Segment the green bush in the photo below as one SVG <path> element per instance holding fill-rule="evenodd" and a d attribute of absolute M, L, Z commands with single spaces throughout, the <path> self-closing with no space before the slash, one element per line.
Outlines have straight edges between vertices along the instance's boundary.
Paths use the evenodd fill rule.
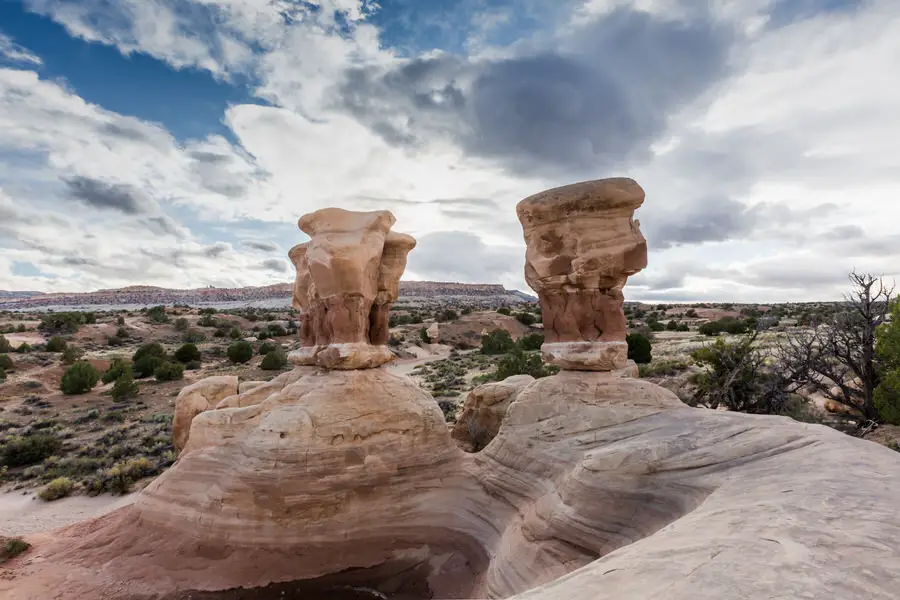
<path fill-rule="evenodd" d="M 125 369 L 116 380 L 111 390 L 110 394 L 114 401 L 119 402 L 139 396 L 139 385 L 134 381 L 134 377 L 130 365 L 127 365 Z"/>
<path fill-rule="evenodd" d="M 246 363 L 250 361 L 254 353 L 252 345 L 248 342 L 244 341 L 239 341 L 230 345 L 227 351 L 227 356 L 232 363 Z"/>
<path fill-rule="evenodd" d="M 274 342 L 266 342 L 261 345 L 259 349 L 258 354 L 264 356 L 271 352 L 275 351 L 280 349 L 280 346 L 275 344 Z"/>
<path fill-rule="evenodd" d="M 513 341 L 508 331 L 501 329 L 494 329 L 496 330 L 482 336 L 482 340 L 481 353 L 489 355 L 495 355 L 504 354 L 513 349 L 514 345 Z"/>
<path fill-rule="evenodd" d="M 197 324 L 202 327 L 216 327 L 217 325 L 216 320 L 213 318 L 212 313 L 201 313 L 202 315 Z"/>
<path fill-rule="evenodd" d="M 61 361 L 63 364 L 70 365 L 74 364 L 75 362 L 81 354 L 80 350 L 76 346 L 68 345 L 62 353 L 61 357 Z"/>
<path fill-rule="evenodd" d="M 56 453 L 62 446 L 61 441 L 52 434 L 43 433 L 24 436 L 10 436 L 0 446 L 0 466 L 6 466 L 11 468 L 35 464 L 40 462 Z"/>
<path fill-rule="evenodd" d="M 0 335 L 0 353 L 7 353 L 12 351 L 12 346 L 4 335 Z"/>
<path fill-rule="evenodd" d="M 116 337 L 117 337 L 124 340 L 130 337 L 129 331 L 124 327 L 118 327 L 116 333 Z"/>
<path fill-rule="evenodd" d="M 72 493 L 75 484 L 69 479 L 65 477 L 60 477 L 53 480 L 43 489 L 38 494 L 39 498 L 48 502 L 53 501 L 67 497 Z"/>
<path fill-rule="evenodd" d="M 893 425 L 900 425 L 900 370 L 892 370 L 882 375 L 881 382 L 875 391 L 874 402 L 878 415 L 885 423 Z"/>
<path fill-rule="evenodd" d="M 459 317 L 458 313 L 452 309 L 445 309 L 445 310 L 438 312 L 436 316 L 436 321 L 440 323 L 443 322 L 451 322 L 456 321 Z"/>
<path fill-rule="evenodd" d="M 124 345 L 124 340 L 117 336 L 108 336 L 107 341 L 107 345 L 111 347 L 119 347 Z"/>
<path fill-rule="evenodd" d="M 85 361 L 78 361 L 67 369 L 62 378 L 60 386 L 61 391 L 67 395 L 76 395 L 89 392 L 96 385 L 100 379 L 100 372 L 89 363 Z"/>
<path fill-rule="evenodd" d="M 16 352 L 22 354 L 31 352 L 33 350 L 31 346 L 28 344 L 23 342 L 16 350 Z"/>
<path fill-rule="evenodd" d="M 236 340 L 240 338 L 242 334 L 241 330 L 237 327 L 233 327 L 228 334 L 230 338 Z"/>
<path fill-rule="evenodd" d="M 638 364 L 649 364 L 652 360 L 652 345 L 650 339 L 645 335 L 637 333 L 627 335 L 626 340 L 628 347 L 628 358 L 635 361 Z"/>
<path fill-rule="evenodd" d="M 279 370 L 283 369 L 288 365 L 287 356 L 282 350 L 273 350 L 265 355 L 261 363 L 260 368 L 264 370 Z"/>
<path fill-rule="evenodd" d="M 537 318 L 533 315 L 529 313 L 525 312 L 516 313 L 515 318 L 521 323 L 526 326 L 530 326 L 537 322 Z"/>
<path fill-rule="evenodd" d="M 4 544 L 0 553 L 0 562 L 4 562 L 10 560 L 19 556 L 31 548 L 31 545 L 20 538 L 9 538 Z"/>
<path fill-rule="evenodd" d="M 48 352 L 62 352 L 67 348 L 67 343 L 65 339 L 59 336 L 53 336 L 47 343 L 45 349 Z"/>
<path fill-rule="evenodd" d="M 195 344 L 191 343 L 186 343 L 175 351 L 174 356 L 175 360 L 181 363 L 187 363 L 195 361 L 199 361 L 202 359 L 201 352 Z"/>
<path fill-rule="evenodd" d="M 76 312 L 65 312 L 61 313 L 53 313 L 45 315 L 41 320 L 38 329 L 48 333 L 75 333 L 86 321 L 85 317 L 82 313 Z"/>
<path fill-rule="evenodd" d="M 5 381 L 6 377 L 7 377 L 6 374 L 5 370 L 1 367 L 0 368 L 0 382 Z"/>
<path fill-rule="evenodd" d="M 677 331 L 678 329 L 678 324 L 675 320 L 671 320 L 667 323 L 666 328 L 666 330 L 671 331 Z"/>
<path fill-rule="evenodd" d="M 108 369 L 102 374 L 101 381 L 105 384 L 115 381 L 124 374 L 126 370 L 131 374 L 132 370 L 130 364 L 127 360 L 117 357 L 112 360 Z"/>
<path fill-rule="evenodd" d="M 560 368 L 550 365 L 546 365 L 541 358 L 540 353 L 534 352 L 525 352 L 516 347 L 510 352 L 503 356 L 498 363 L 495 371 L 491 378 L 497 381 L 501 381 L 509 377 L 517 375 L 530 375 L 536 379 L 549 376 L 558 372 Z"/>
<path fill-rule="evenodd" d="M 156 342 L 152 342 L 141 346 L 134 354 L 131 361 L 136 362 L 145 356 L 156 356 L 162 358 L 166 357 L 166 352 L 162 345 Z"/>
<path fill-rule="evenodd" d="M 185 318 L 178 318 L 174 323 L 175 330 L 180 332 L 187 331 L 189 327 L 189 321 Z"/>
<path fill-rule="evenodd" d="M 506 316 L 510 316 L 511 315 L 511 311 L 510 309 L 506 307 L 502 307 L 497 310 L 498 313 Z"/>
<path fill-rule="evenodd" d="M 153 475 L 159 472 L 159 467 L 144 457 L 138 457 L 116 464 L 112 467 L 102 472 L 88 482 L 88 488 L 90 492 L 95 494 L 105 492 L 122 495 L 127 494 L 130 490 L 133 483 L 142 478 Z"/>
<path fill-rule="evenodd" d="M 143 379 L 153 376 L 157 368 L 161 365 L 166 362 L 166 358 L 154 355 L 145 355 L 133 363 L 133 371 L 135 379 Z"/>
<path fill-rule="evenodd" d="M 14 370 L 14 364 L 11 358 L 6 354 L 0 354 L 0 368 L 5 369 L 3 370 L 9 371 Z"/>
<path fill-rule="evenodd" d="M 116 320 L 117 325 L 121 327 L 125 326 L 126 322 L 124 316 L 118 316 Z"/>
<path fill-rule="evenodd" d="M 190 329 L 184 334 L 182 338 L 183 342 L 188 343 L 194 344 L 202 342 L 206 339 L 206 335 L 202 332 L 198 330 L 194 329 Z"/>
<path fill-rule="evenodd" d="M 155 306 L 147 310 L 147 316 L 149 321 L 155 323 L 164 323 L 168 322 L 169 318 L 167 314 L 164 306 L 160 305 L 161 306 Z"/>
<path fill-rule="evenodd" d="M 155 368 L 154 375 L 158 381 L 175 381 L 183 379 L 184 371 L 185 369 L 182 363 L 164 362 Z"/>
<path fill-rule="evenodd" d="M 517 341 L 517 346 L 526 351 L 540 350 L 540 349 L 544 342 L 545 338 L 544 334 L 535 333 L 524 336 Z"/>

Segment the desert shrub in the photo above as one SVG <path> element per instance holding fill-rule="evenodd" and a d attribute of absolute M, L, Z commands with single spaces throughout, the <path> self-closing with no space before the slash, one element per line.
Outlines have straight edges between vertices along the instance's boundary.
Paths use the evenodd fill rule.
<path fill-rule="evenodd" d="M 425 343 L 430 343 L 431 341 L 430 337 L 427 331 L 427 328 L 423 327 L 419 329 L 419 336 L 421 341 Z"/>
<path fill-rule="evenodd" d="M 183 342 L 188 343 L 194 344 L 202 342 L 206 339 L 206 335 L 202 332 L 195 329 L 191 329 L 184 333 L 182 338 Z"/>
<path fill-rule="evenodd" d="M 282 350 L 273 350 L 265 355 L 259 367 L 264 370 L 279 370 L 284 369 L 287 365 L 287 356 Z"/>
<path fill-rule="evenodd" d="M 498 313 L 502 315 L 509 316 L 511 315 L 511 310 L 506 307 L 502 307 L 497 310 L 497 314 Z"/>
<path fill-rule="evenodd" d="M 495 355 L 504 354 L 513 349 L 514 345 L 513 341 L 508 331 L 501 329 L 494 329 L 496 330 L 482 336 L 481 353 L 489 355 Z"/>
<path fill-rule="evenodd" d="M 550 365 L 546 365 L 538 352 L 525 352 L 515 346 L 511 351 L 501 358 L 497 364 L 496 369 L 490 378 L 496 381 L 501 381 L 509 377 L 517 375 L 530 375 L 536 379 L 549 376 L 558 372 L 560 368 Z"/>
<path fill-rule="evenodd" d="M 69 479 L 65 477 L 60 477 L 53 480 L 44 488 L 38 494 L 39 498 L 48 502 L 64 498 L 70 495 L 74 488 L 74 483 Z"/>
<path fill-rule="evenodd" d="M 526 351 L 540 350 L 545 338 L 543 334 L 535 333 L 524 336 L 517 341 L 517 346 Z"/>
<path fill-rule="evenodd" d="M 125 373 L 126 370 L 131 372 L 131 366 L 128 361 L 120 357 L 117 357 L 112 360 L 108 369 L 102 374 L 101 380 L 105 385 L 116 380 Z"/>
<path fill-rule="evenodd" d="M 31 548 L 31 545 L 20 538 L 13 538 L 6 540 L 2 548 L 2 552 L 0 552 L 0 558 L 4 561 L 10 560 L 19 556 Z"/>
<path fill-rule="evenodd" d="M 199 361 L 190 361 L 185 364 L 185 370 L 190 371 L 198 370 L 202 368 L 202 362 L 198 360 Z"/>
<path fill-rule="evenodd" d="M 232 363 L 246 363 L 250 361 L 254 354 L 252 345 L 248 342 L 244 341 L 239 341 L 230 345 L 227 351 L 227 356 Z"/>
<path fill-rule="evenodd" d="M 647 323 L 648 326 L 652 332 L 660 332 L 665 330 L 665 326 L 660 322 L 654 320 Z"/>
<path fill-rule="evenodd" d="M 257 339 L 261 340 L 265 340 L 272 336 L 266 331 L 262 331 L 257 334 Z"/>
<path fill-rule="evenodd" d="M 166 358 L 155 355 L 146 355 L 143 356 L 133 363 L 133 372 L 136 379 L 143 379 L 153 376 L 157 368 L 162 364 L 166 362 Z"/>
<path fill-rule="evenodd" d="M 46 343 L 45 350 L 48 352 L 62 352 L 67 348 L 67 343 L 65 339 L 59 336 L 54 336 Z"/>
<path fill-rule="evenodd" d="M 6 354 L 0 354 L 0 368 L 1 368 L 7 371 L 10 371 L 14 369 L 14 364 L 11 358 Z"/>
<path fill-rule="evenodd" d="M 264 356 L 273 351 L 278 350 L 281 348 L 273 342 L 266 342 L 261 345 L 259 349 L 258 354 Z"/>
<path fill-rule="evenodd" d="M 31 352 L 33 350 L 31 346 L 27 343 L 22 343 L 16 350 L 17 353 L 21 353 L 22 354 Z"/>
<path fill-rule="evenodd" d="M 141 345 L 132 357 L 132 362 L 136 363 L 145 356 L 156 356 L 161 358 L 165 358 L 166 352 L 162 345 L 156 342 Z"/>
<path fill-rule="evenodd" d="M 649 364 L 652 360 L 652 345 L 650 339 L 646 336 L 640 333 L 627 334 L 626 340 L 628 347 L 628 358 L 639 364 Z"/>
<path fill-rule="evenodd" d="M 0 382 L 5 381 L 6 377 L 7 377 L 6 374 L 5 370 L 1 367 L 0 368 Z"/>
<path fill-rule="evenodd" d="M 146 314 L 149 321 L 153 323 L 164 323 L 168 322 L 169 318 L 166 312 L 165 306 L 159 305 L 161 306 L 155 306 L 147 310 Z"/>
<path fill-rule="evenodd" d="M 440 323 L 443 322 L 451 322 L 457 320 L 459 316 L 456 310 L 450 309 L 444 309 L 446 310 L 439 311 L 436 315 L 436 321 Z"/>
<path fill-rule="evenodd" d="M 195 344 L 191 343 L 186 343 L 176 350 L 174 354 L 175 360 L 181 363 L 187 363 L 195 361 L 199 361 L 202 359 L 201 352 Z"/>
<path fill-rule="evenodd" d="M 785 383 L 780 376 L 766 367 L 764 354 L 755 345 L 757 335 L 754 333 L 730 344 L 721 339 L 692 352 L 691 357 L 702 370 L 691 377 L 691 381 L 697 388 L 692 402 L 714 409 L 722 405 L 733 411 L 761 414 L 782 414 L 789 398 L 785 388 Z"/>
<path fill-rule="evenodd" d="M 666 330 L 671 331 L 677 331 L 678 329 L 678 324 L 675 320 L 671 320 L 667 323 L 666 328 Z"/>
<path fill-rule="evenodd" d="M 183 379 L 185 369 L 183 364 L 175 362 L 163 362 L 155 368 L 154 375 L 157 381 L 175 381 Z"/>
<path fill-rule="evenodd" d="M 117 337 L 124 340 L 130 337 L 130 334 L 126 327 L 118 327 L 116 333 L 116 337 Z"/>
<path fill-rule="evenodd" d="M 12 351 L 12 347 L 6 337 L 0 334 L 0 353 L 7 353 Z"/>
<path fill-rule="evenodd" d="M 115 381 L 110 393 L 114 401 L 119 402 L 139 396 L 139 385 L 134 381 L 134 377 L 130 365 L 126 365 L 126 368 Z"/>
<path fill-rule="evenodd" d="M 124 340 L 117 336 L 107 336 L 107 345 L 111 347 L 119 347 L 124 345 Z"/>
<path fill-rule="evenodd" d="M 279 324 L 268 324 L 268 334 L 272 337 L 282 337 L 287 335 L 287 331 L 284 327 Z"/>
<path fill-rule="evenodd" d="M 639 365 L 639 373 L 641 378 L 650 377 L 662 377 L 673 376 L 688 369 L 690 365 L 684 361 L 676 360 L 664 360 L 654 363 L 645 363 Z"/>
<path fill-rule="evenodd" d="M 100 375 L 99 371 L 86 361 L 78 361 L 68 368 L 61 379 L 60 388 L 63 393 L 67 395 L 76 395 L 89 392 L 96 385 L 100 379 Z"/>
<path fill-rule="evenodd" d="M 61 361 L 63 364 L 70 365 L 74 364 L 81 354 L 80 349 L 72 345 L 68 345 L 62 353 L 61 357 Z"/>
<path fill-rule="evenodd" d="M 198 322 L 198 325 L 202 327 L 216 327 L 217 325 L 216 321 L 213 317 L 214 312 L 212 313 L 201 313 L 201 317 Z"/>
<path fill-rule="evenodd" d="M 189 327 L 189 323 L 187 319 L 182 317 L 175 320 L 174 325 L 176 331 L 182 332 L 187 331 Z"/>
<path fill-rule="evenodd" d="M 526 326 L 530 326 L 537 322 L 537 318 L 530 313 L 524 312 L 516 313 L 515 318 L 521 323 Z"/>
<path fill-rule="evenodd" d="M 38 327 L 41 331 L 48 333 L 75 333 L 86 321 L 85 316 L 79 312 L 65 312 L 61 313 L 51 313 L 43 316 Z"/>
<path fill-rule="evenodd" d="M 61 447 L 61 441 L 54 435 L 47 433 L 41 433 L 23 436 L 9 436 L 0 446 L 0 465 L 12 468 L 16 467 L 32 465 L 40 462 L 56 453 Z"/>
<path fill-rule="evenodd" d="M 724 333 L 735 335 L 743 334 L 755 328 L 756 323 L 754 319 L 743 320 L 732 317 L 726 317 L 716 321 L 706 323 L 700 326 L 699 331 L 701 334 L 712 337 Z"/>
<path fill-rule="evenodd" d="M 153 475 L 159 472 L 159 468 L 148 459 L 144 457 L 137 457 L 113 465 L 88 481 L 88 491 L 94 494 L 106 492 L 121 495 L 127 494 L 130 490 L 133 483 L 142 478 Z"/>
<path fill-rule="evenodd" d="M 124 316 L 119 315 L 116 320 L 116 324 L 121 327 L 125 326 L 126 322 Z"/>
<path fill-rule="evenodd" d="M 241 330 L 237 327 L 233 327 L 228 334 L 230 338 L 236 340 L 240 338 L 242 334 Z"/>
<path fill-rule="evenodd" d="M 684 315 L 688 318 L 695 318 L 699 317 L 697 312 L 694 308 L 690 308 Z"/>

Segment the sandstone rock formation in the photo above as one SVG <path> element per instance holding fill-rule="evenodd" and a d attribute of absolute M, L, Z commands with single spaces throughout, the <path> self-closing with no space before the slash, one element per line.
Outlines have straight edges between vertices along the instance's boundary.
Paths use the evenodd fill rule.
<path fill-rule="evenodd" d="M 687 408 L 672 393 L 647 382 L 603 372 L 565 372 L 527 384 L 509 408 L 497 437 L 479 454 L 466 454 L 456 448 L 434 401 L 408 380 L 379 369 L 331 372 L 308 368 L 303 375 L 258 405 L 201 412 L 180 460 L 145 490 L 134 505 L 48 536 L 29 538 L 35 549 L 12 563 L 0 586 L 0 598 L 199 599 L 201 591 L 261 588 L 271 583 L 303 581 L 312 598 L 329 598 L 332 587 L 361 586 L 404 598 L 494 598 L 602 600 L 695 600 L 792 598 L 894 599 L 900 574 L 900 523 L 894 503 L 900 492 L 900 458 L 889 449 L 829 429 L 785 419 Z"/>
<path fill-rule="evenodd" d="M 412 236 L 389 231 L 396 219 L 388 211 L 356 212 L 329 207 L 304 216 L 298 222 L 299 228 L 311 237 L 311 241 L 294 247 L 288 253 L 297 271 L 293 291 L 293 305 L 304 312 L 300 333 L 301 349 L 290 354 L 294 364 L 323 366 L 334 369 L 372 368 L 392 360 L 393 356 L 386 346 L 389 334 L 388 323 L 390 308 L 399 294 L 399 280 L 405 268 L 408 253 L 416 246 Z"/>
<path fill-rule="evenodd" d="M 509 407 L 516 398 L 521 390 L 534 381 L 534 377 L 527 375 L 520 375 L 510 377 L 500 382 L 484 384 L 469 392 L 461 408 L 452 432 L 452 436 L 464 451 L 471 452 L 481 451 L 497 434 L 502 421 Z"/>
<path fill-rule="evenodd" d="M 545 332 L 545 343 L 542 349 L 546 361 L 565 369 L 599 371 L 625 368 L 627 357 L 626 333 L 627 324 L 623 311 L 624 297 L 622 291 L 628 277 L 642 270 L 647 265 L 647 244 L 632 214 L 644 202 L 644 191 L 631 179 L 617 178 L 585 182 L 549 190 L 527 198 L 518 204 L 517 213 L 523 228 L 527 246 L 525 276 L 528 283 L 540 296 Z"/>
<path fill-rule="evenodd" d="M 206 378 L 196 383 L 183 388 L 176 399 L 173 421 L 173 445 L 180 450 L 186 445 L 189 435 L 191 423 L 198 414 L 213 408 L 224 398 L 237 394 L 239 389 L 239 381 L 237 376 L 217 376 Z"/>

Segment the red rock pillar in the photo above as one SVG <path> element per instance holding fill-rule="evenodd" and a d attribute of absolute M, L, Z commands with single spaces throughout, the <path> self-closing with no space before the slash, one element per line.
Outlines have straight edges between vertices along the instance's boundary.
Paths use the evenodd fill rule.
<path fill-rule="evenodd" d="M 634 181 L 623 177 L 585 182 L 548 190 L 525 199 L 518 204 L 517 211 L 527 245 L 525 275 L 527 283 L 537 292 L 541 302 L 546 339 L 542 349 L 545 361 L 569 370 L 607 371 L 624 368 L 627 362 L 627 323 L 623 310 L 624 297 L 622 291 L 628 277 L 642 270 L 647 265 L 647 247 L 638 222 L 633 219 L 634 212 L 644 201 L 644 190 Z"/>

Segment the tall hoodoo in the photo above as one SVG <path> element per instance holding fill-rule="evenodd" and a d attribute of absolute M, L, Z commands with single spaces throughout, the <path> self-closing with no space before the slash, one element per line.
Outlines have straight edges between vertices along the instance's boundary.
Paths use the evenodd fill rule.
<path fill-rule="evenodd" d="M 289 253 L 296 270 L 292 304 L 304 312 L 303 324 L 300 331 L 301 349 L 292 353 L 291 358 L 295 364 L 321 366 L 334 369 L 352 369 L 376 367 L 392 360 L 393 356 L 387 347 L 389 311 L 398 294 L 399 280 L 405 268 L 407 255 L 417 244 L 411 236 L 390 231 L 396 220 L 389 211 L 357 212 L 334 208 L 327 208 L 302 216 L 298 223 L 299 228 L 311 237 L 310 242 L 293 247 Z"/>
<path fill-rule="evenodd" d="M 623 310 L 624 298 L 622 290 L 628 278 L 647 266 L 647 244 L 633 213 L 644 202 L 644 191 L 633 179 L 612 178 L 579 183 L 545 191 L 522 200 L 516 208 L 527 246 L 525 273 L 526 281 L 538 294 L 541 303 L 545 332 L 545 343 L 542 348 L 545 360 L 566 370 L 609 371 L 624 368 L 627 362 L 626 321 Z"/>

